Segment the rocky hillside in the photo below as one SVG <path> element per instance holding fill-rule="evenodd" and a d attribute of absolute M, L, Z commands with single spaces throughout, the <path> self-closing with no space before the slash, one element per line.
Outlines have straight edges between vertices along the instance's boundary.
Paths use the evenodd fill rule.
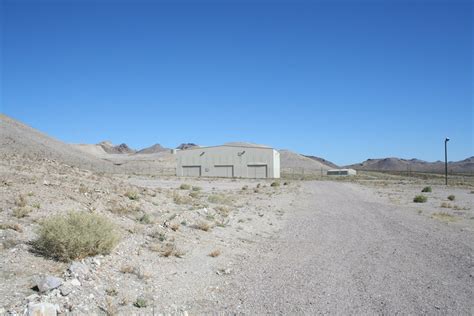
<path fill-rule="evenodd" d="M 181 144 L 175 148 L 181 150 L 189 149 L 195 147 L 199 147 L 199 145 L 192 143 L 183 143 Z"/>
<path fill-rule="evenodd" d="M 98 145 L 103 148 L 104 151 L 110 154 L 131 154 L 135 153 L 135 150 L 131 149 L 127 144 L 123 143 L 119 145 L 114 146 L 111 142 L 105 141 L 102 142 L 98 144 Z"/>

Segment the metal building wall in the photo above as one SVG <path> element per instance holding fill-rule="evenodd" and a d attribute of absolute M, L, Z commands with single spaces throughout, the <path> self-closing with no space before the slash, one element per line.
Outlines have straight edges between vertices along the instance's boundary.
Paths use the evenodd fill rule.
<path fill-rule="evenodd" d="M 177 176 L 192 176 L 215 177 L 262 178 L 280 178 L 280 164 L 279 153 L 275 150 L 271 148 L 259 147 L 221 146 L 214 147 L 206 147 L 184 150 L 176 152 L 177 164 Z M 262 171 L 262 166 L 266 166 L 265 171 L 265 175 Z"/>

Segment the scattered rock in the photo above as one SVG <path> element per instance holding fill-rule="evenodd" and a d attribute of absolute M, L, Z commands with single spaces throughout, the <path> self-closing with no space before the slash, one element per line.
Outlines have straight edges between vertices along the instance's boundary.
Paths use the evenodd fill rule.
<path fill-rule="evenodd" d="M 62 283 L 62 279 L 52 276 L 46 276 L 44 277 L 39 279 L 36 283 L 39 292 L 46 292 L 59 287 Z"/>
<path fill-rule="evenodd" d="M 50 303 L 30 303 L 29 305 L 28 303 L 27 315 L 30 316 L 56 316 L 58 308 L 57 305 L 54 305 Z"/>
<path fill-rule="evenodd" d="M 79 262 L 75 261 L 69 266 L 68 270 L 71 275 L 77 278 L 85 279 L 89 274 L 90 272 L 89 268 L 86 264 Z"/>
<path fill-rule="evenodd" d="M 36 294 L 28 295 L 30 296 L 26 297 L 26 301 L 29 303 L 33 302 L 34 301 L 35 301 L 41 297 L 39 295 L 35 293 Z M 1 316 L 1 312 L 0 314 Z"/>

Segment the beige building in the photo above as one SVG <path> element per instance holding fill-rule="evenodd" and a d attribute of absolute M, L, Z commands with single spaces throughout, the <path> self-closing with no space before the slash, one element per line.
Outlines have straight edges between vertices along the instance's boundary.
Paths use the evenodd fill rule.
<path fill-rule="evenodd" d="M 280 156 L 279 152 L 272 148 L 260 146 L 246 145 L 220 145 L 222 146 L 201 147 L 197 147 L 185 150 L 176 151 L 177 167 L 176 171 L 177 176 L 196 177 L 262 178 L 280 178 Z"/>

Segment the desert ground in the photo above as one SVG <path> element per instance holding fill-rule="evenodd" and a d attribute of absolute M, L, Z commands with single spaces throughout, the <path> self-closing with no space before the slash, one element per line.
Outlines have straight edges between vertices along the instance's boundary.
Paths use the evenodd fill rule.
<path fill-rule="evenodd" d="M 52 303 L 59 312 L 125 314 L 169 313 L 174 314 L 227 313 L 259 314 L 330 313 L 334 314 L 359 313 L 471 314 L 473 306 L 474 195 L 471 186 L 447 187 L 433 184 L 426 203 L 413 203 L 413 197 L 420 193 L 427 181 L 406 179 L 375 181 L 359 180 L 279 180 L 279 186 L 271 186 L 272 180 L 184 179 L 168 177 L 99 174 L 51 161 L 29 161 L 22 158 L 2 160 L 0 172 L 2 181 L 0 213 L 2 252 L 0 264 L 1 282 L 0 304 L 3 313 L 19 314 L 36 302 Z M 119 226 L 121 241 L 111 253 L 69 262 L 58 261 L 35 253 L 30 246 L 40 220 L 54 214 L 73 210 L 101 214 Z M 41 293 L 35 287 L 38 280 L 46 276 L 58 277 L 62 283 L 56 288 Z M 448 195 L 455 195 L 454 202 L 447 199 Z"/>
<path fill-rule="evenodd" d="M 436 314 L 473 315 L 474 184 L 472 175 L 451 177 L 449 186 L 443 185 L 443 177 L 424 175 L 419 177 L 363 172 L 353 177 L 329 177 L 320 175 L 318 168 L 312 174 L 286 173 L 278 180 L 180 178 L 170 175 L 129 172 L 143 157 L 122 156 L 121 161 L 131 160 L 127 169 L 100 157 L 62 143 L 3 116 L 0 133 L 0 314 L 32 314 L 42 309 L 46 315 L 67 314 L 145 315 L 150 314 L 194 315 L 199 314 Z M 60 257 L 71 245 L 38 244 L 45 222 L 68 213 L 100 217 L 102 225 L 97 231 L 84 233 L 85 237 L 94 237 L 113 228 L 114 238 L 108 250 L 97 254 Z M 297 167 L 310 162 L 290 153 L 285 156 L 285 164 Z M 414 198 L 419 195 L 426 197 L 421 203 L 415 203 Z M 63 237 L 73 234 L 70 230 L 59 230 Z M 163 168 L 168 168 L 170 159 L 166 158 Z"/>

